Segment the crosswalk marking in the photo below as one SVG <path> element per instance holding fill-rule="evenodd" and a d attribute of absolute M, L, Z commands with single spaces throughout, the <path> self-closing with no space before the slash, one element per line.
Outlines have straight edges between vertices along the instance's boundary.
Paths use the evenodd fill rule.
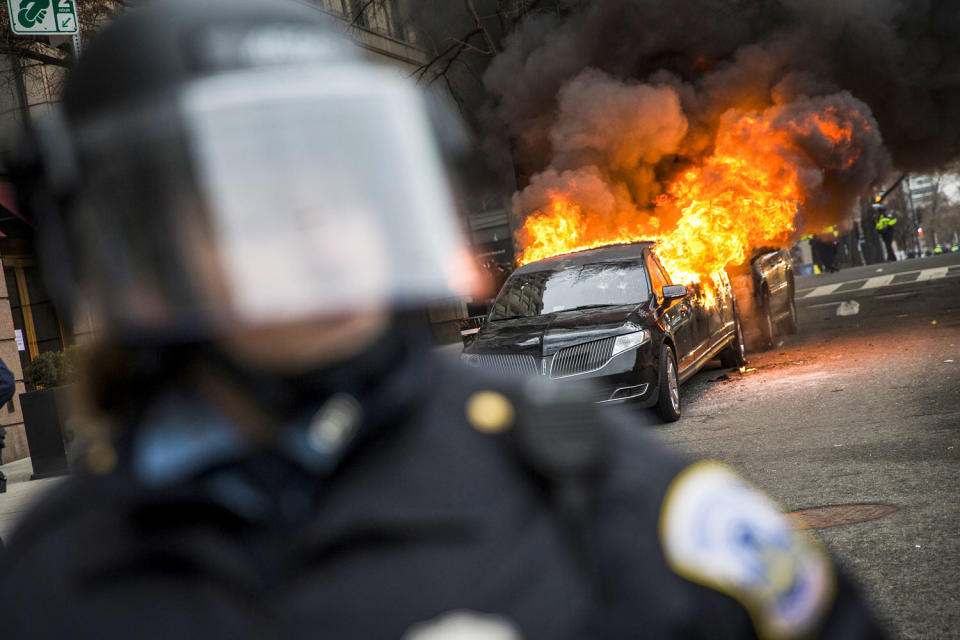
<path fill-rule="evenodd" d="M 940 267 L 923 270 L 920 273 L 916 281 L 924 281 L 937 279 L 945 277 L 947 274 L 949 267 Z"/>
<path fill-rule="evenodd" d="M 803 297 L 817 297 L 821 296 L 828 295 L 844 284 L 845 283 L 838 283 L 834 284 L 820 286 L 812 290 L 809 294 Z"/>
<path fill-rule="evenodd" d="M 950 266 L 924 269 L 851 280 L 849 281 L 818 286 L 812 289 L 798 291 L 797 297 L 806 299 L 830 295 L 845 285 L 851 285 L 859 282 L 861 286 L 848 287 L 843 293 L 853 293 L 858 291 L 882 288 L 894 284 L 904 284 L 942 279 L 948 277 L 960 277 L 960 270 L 955 269 L 953 273 L 949 272 Z M 915 275 L 915 279 L 908 281 L 902 279 L 897 283 L 892 282 L 898 276 L 910 276 Z"/>
<path fill-rule="evenodd" d="M 862 289 L 872 289 L 886 286 L 890 284 L 896 274 L 887 275 L 869 278 L 862 287 Z"/>

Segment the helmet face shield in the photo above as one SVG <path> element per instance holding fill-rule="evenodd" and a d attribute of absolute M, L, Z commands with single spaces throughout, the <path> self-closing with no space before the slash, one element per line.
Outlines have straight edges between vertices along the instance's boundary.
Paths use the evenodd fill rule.
<path fill-rule="evenodd" d="M 408 307 L 469 293 L 474 278 L 443 169 L 418 91 L 394 72 L 357 65 L 332 70 L 293 68 L 236 72 L 194 81 L 168 102 L 83 126 L 79 151 L 85 179 L 72 231 L 80 241 L 82 270 L 108 323 L 160 330 L 180 326 L 213 326 L 219 331 L 314 319 L 388 306 Z"/>

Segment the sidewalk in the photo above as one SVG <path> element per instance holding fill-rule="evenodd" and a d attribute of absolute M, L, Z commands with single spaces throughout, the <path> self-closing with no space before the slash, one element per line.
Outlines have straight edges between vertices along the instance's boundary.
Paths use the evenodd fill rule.
<path fill-rule="evenodd" d="M 0 470 L 7 476 L 7 491 L 0 494 L 0 538 L 7 540 L 19 519 L 44 492 L 51 488 L 65 477 L 29 481 L 32 471 L 31 460 L 27 458 L 0 466 Z"/>

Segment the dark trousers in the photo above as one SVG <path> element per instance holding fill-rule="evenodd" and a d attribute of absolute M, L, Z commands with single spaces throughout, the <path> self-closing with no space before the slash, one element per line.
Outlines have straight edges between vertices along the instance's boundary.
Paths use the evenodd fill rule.
<path fill-rule="evenodd" d="M 883 240 L 886 249 L 887 261 L 896 261 L 897 259 L 893 247 L 893 233 L 891 229 L 888 228 L 881 231 L 880 234 Z"/>

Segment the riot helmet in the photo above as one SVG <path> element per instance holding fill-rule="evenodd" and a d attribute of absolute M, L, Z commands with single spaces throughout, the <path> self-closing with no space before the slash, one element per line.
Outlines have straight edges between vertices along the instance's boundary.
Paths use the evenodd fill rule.
<path fill-rule="evenodd" d="M 378 305 L 406 308 L 469 293 L 475 275 L 453 209 L 453 202 L 420 91 L 398 71 L 366 63 L 321 12 L 288 0 L 160 0 L 122 15 L 90 44 L 67 79 L 61 112 L 36 126 L 26 150 L 22 201 L 38 220 L 39 249 L 54 293 L 69 310 L 82 298 L 102 328 L 130 340 L 177 341 L 216 336 L 239 330 L 332 317 Z"/>

